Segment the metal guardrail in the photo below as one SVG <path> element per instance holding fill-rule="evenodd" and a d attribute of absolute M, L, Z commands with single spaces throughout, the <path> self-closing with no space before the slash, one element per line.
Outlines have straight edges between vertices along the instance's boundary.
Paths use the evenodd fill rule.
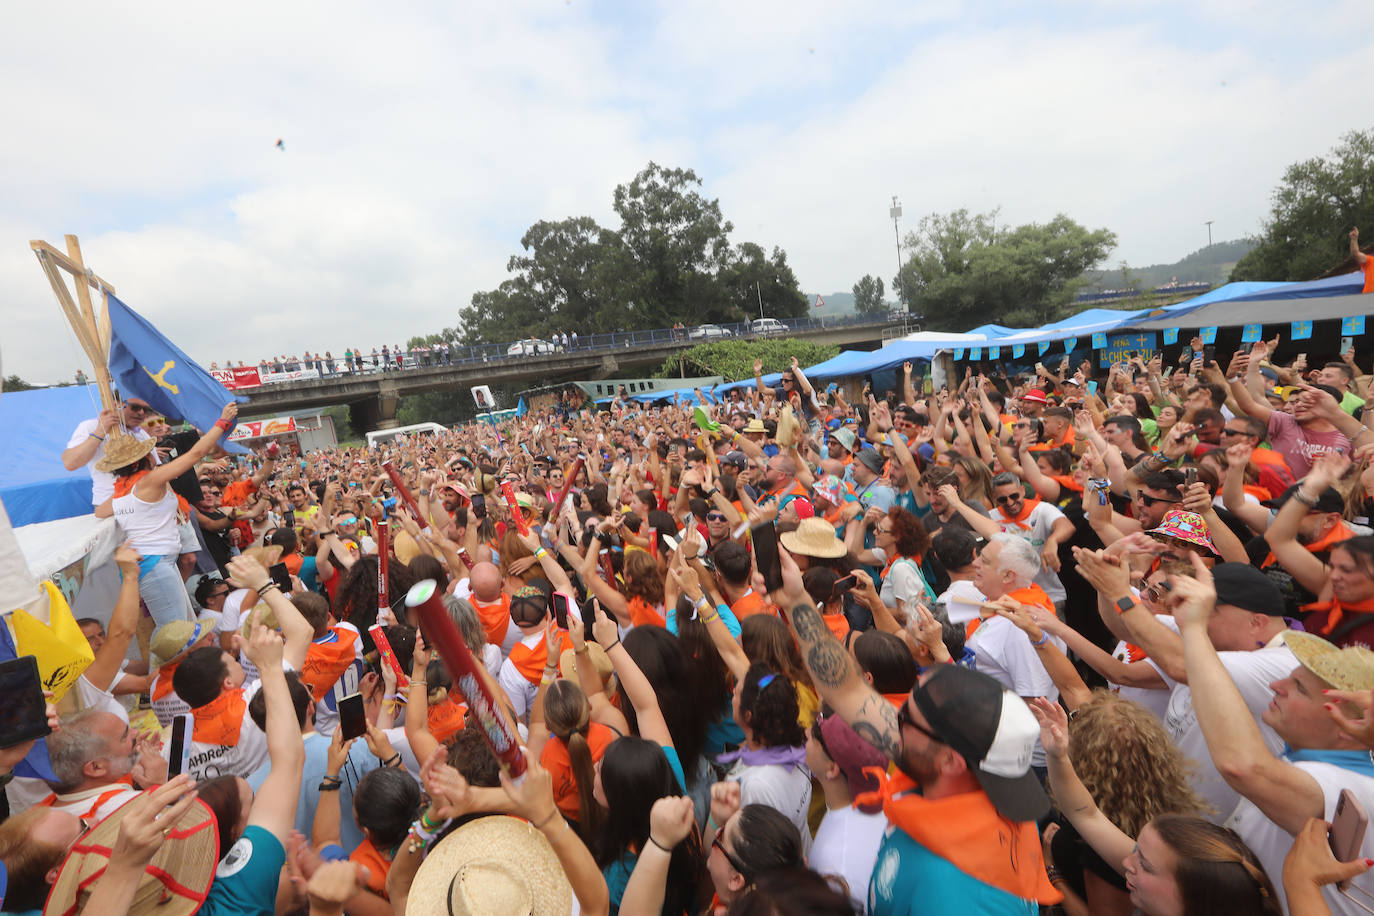
<path fill-rule="evenodd" d="M 447 354 L 418 351 L 402 351 L 405 367 L 396 367 L 396 353 L 390 353 L 391 367 L 384 371 L 380 356 L 361 356 L 361 370 L 351 366 L 345 369 L 342 356 L 327 361 L 321 357 L 308 365 L 302 360 L 299 365 L 310 374 L 293 373 L 293 378 L 274 379 L 270 368 L 263 376 L 265 385 L 394 372 L 407 373 L 425 369 L 460 367 L 503 362 L 510 360 L 545 359 L 569 355 L 593 355 L 643 347 L 676 345 L 687 346 L 723 340 L 777 338 L 789 333 L 868 326 L 885 327 L 918 321 L 920 317 L 900 313 L 779 319 L 785 330 L 753 332 L 750 322 L 717 325 L 727 336 L 693 336 L 697 328 L 659 329 L 580 335 L 566 347 L 541 339 L 527 338 L 524 342 L 533 347 L 536 341 L 541 345 L 553 344 L 553 351 L 507 353 L 519 341 L 505 344 L 449 345 Z M 324 370 L 317 375 L 313 371 L 318 361 Z"/>

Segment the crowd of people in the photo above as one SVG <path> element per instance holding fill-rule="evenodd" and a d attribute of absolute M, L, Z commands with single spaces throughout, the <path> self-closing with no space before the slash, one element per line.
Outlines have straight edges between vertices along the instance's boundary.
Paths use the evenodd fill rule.
<path fill-rule="evenodd" d="M 1352 352 L 1313 368 L 1270 341 L 1204 366 L 1200 340 L 1175 366 L 1136 357 L 1099 373 L 1089 362 L 1017 373 L 965 371 L 960 385 L 932 391 L 907 363 L 883 398 L 815 388 L 794 360 L 776 389 L 757 382 L 691 409 L 615 400 L 607 410 L 544 411 L 363 449 L 232 459 L 217 450 L 235 406 L 210 431 L 174 434 L 135 397 L 76 428 L 63 460 L 70 469 L 91 465 L 97 514 L 114 516 L 127 541 L 115 556 L 123 584 L 108 620 L 81 620 L 95 659 L 52 713 L 51 782 L 13 775 L 29 746 L 0 749 L 10 814 L 0 825 L 5 911 L 274 913 L 981 914 L 1349 914 L 1374 911 L 1374 844 L 1366 836 L 1374 795 L 1374 630 L 1374 436 L 1362 420 L 1374 398 Z M 475 666 L 437 653 L 413 605 L 432 583 Z M 182 715 L 192 724 L 183 773 L 168 779 L 168 729 Z"/>

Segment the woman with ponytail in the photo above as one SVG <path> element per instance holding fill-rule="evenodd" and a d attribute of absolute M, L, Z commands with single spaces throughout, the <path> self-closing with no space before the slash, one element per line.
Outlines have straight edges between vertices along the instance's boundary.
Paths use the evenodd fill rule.
<path fill-rule="evenodd" d="M 539 752 L 541 765 L 552 775 L 555 802 L 562 813 L 572 822 L 584 839 L 596 836 L 604 817 L 604 812 L 594 799 L 595 767 L 604 754 L 607 746 L 620 735 L 607 726 L 592 720 L 590 703 L 579 686 L 568 679 L 556 679 L 543 694 L 543 719 L 549 735 Z M 537 699 L 531 722 L 540 712 Z"/>

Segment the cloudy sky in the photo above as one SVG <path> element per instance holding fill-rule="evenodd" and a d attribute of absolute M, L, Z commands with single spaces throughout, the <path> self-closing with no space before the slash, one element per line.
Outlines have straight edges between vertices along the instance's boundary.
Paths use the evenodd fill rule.
<path fill-rule="evenodd" d="M 611 225 L 610 192 L 650 160 L 695 169 L 736 227 L 734 239 L 784 247 L 805 291 L 847 290 L 865 272 L 891 278 L 896 261 L 889 197 L 901 196 L 907 229 L 925 212 L 1001 207 L 1005 222 L 1045 221 L 1059 211 L 1120 236 L 1111 264 L 1171 261 L 1205 244 L 1207 219 L 1218 241 L 1256 232 L 1286 163 L 1327 152 L 1345 132 L 1369 124 L 1368 63 L 1374 50 L 1365 3 L 1130 0 L 831 2 L 546 0 L 502 3 L 144 3 L 6 4 L 0 14 L 0 350 L 4 372 L 42 383 L 69 377 L 83 363 L 27 242 L 78 233 L 88 264 L 201 363 L 396 342 L 452 324 L 474 291 L 497 286 L 525 228 L 537 220 L 587 214 Z"/>

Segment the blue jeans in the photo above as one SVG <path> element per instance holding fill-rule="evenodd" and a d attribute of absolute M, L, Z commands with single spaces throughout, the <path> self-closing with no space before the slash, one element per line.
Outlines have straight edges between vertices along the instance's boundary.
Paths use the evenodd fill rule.
<path fill-rule="evenodd" d="M 139 584 L 140 597 L 158 627 L 173 621 L 192 619 L 189 599 L 177 563 L 177 554 L 160 555 L 158 561 L 140 573 Z"/>

